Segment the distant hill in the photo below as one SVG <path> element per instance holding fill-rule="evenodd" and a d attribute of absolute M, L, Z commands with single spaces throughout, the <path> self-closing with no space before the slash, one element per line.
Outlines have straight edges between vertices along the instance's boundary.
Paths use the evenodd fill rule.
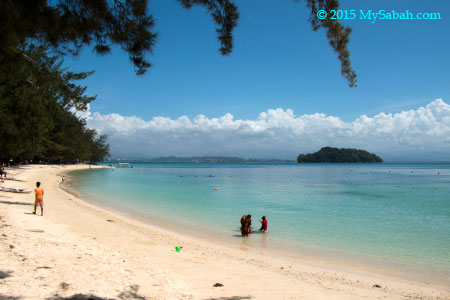
<path fill-rule="evenodd" d="M 364 150 L 356 149 L 337 148 L 329 147 L 324 147 L 317 152 L 310 154 L 300 154 L 297 158 L 297 163 L 379 163 L 384 161 L 381 158 L 374 154 L 368 152 Z"/>
<path fill-rule="evenodd" d="M 167 156 L 169 157 L 161 157 L 149 159 L 129 159 L 127 160 L 123 159 L 120 161 L 133 161 L 138 162 L 136 161 L 147 162 L 192 162 L 205 163 L 226 162 L 249 163 L 291 163 L 295 161 L 291 160 L 271 159 L 239 158 L 241 157 L 213 156 L 185 157 Z M 109 161 L 117 161 L 112 159 Z"/>

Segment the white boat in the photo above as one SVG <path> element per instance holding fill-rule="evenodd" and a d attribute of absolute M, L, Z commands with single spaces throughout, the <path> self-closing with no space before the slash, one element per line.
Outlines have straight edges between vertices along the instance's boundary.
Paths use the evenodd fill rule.
<path fill-rule="evenodd" d="M 27 189 L 22 189 L 10 188 L 0 187 L 0 191 L 8 192 L 19 193 L 31 193 L 32 191 L 33 190 Z"/>
<path fill-rule="evenodd" d="M 117 168 L 133 168 L 133 166 L 129 163 L 119 163 L 113 167 Z"/>

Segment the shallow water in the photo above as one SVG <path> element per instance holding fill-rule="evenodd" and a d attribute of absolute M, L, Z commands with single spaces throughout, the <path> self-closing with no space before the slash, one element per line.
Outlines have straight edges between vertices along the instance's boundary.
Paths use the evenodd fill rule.
<path fill-rule="evenodd" d="M 448 285 L 450 276 L 450 164 L 283 164 L 181 163 L 133 163 L 134 169 L 96 169 L 71 172 L 70 187 L 105 205 L 117 208 L 192 231 L 209 235 L 221 239 L 226 243 L 248 246 L 259 251 L 270 249 L 283 251 L 292 255 L 363 267 L 370 270 L 390 270 L 389 274 L 409 275 L 409 279 L 425 280 Z M 259 229 L 260 224 L 258 220 L 263 215 L 267 216 L 269 231 L 264 234 L 255 234 L 245 239 L 240 238 L 239 221 L 242 214 L 253 214 L 253 230 Z"/>

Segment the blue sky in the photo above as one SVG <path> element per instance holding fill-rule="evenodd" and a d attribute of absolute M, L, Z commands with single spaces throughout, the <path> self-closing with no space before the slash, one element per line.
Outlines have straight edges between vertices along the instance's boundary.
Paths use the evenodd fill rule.
<path fill-rule="evenodd" d="M 236 2 L 240 12 L 239 24 L 234 32 L 234 49 L 231 55 L 224 57 L 219 54 L 214 25 L 209 15 L 202 8 L 184 9 L 176 0 L 151 0 L 148 9 L 154 15 L 159 36 L 154 52 L 149 58 L 153 66 L 145 76 L 136 76 L 126 54 L 118 48 L 111 55 L 99 57 L 86 48 L 76 59 L 66 58 L 64 64 L 76 71 L 96 70 L 95 74 L 82 83 L 89 87 L 86 93 L 99 95 L 91 105 L 89 118 L 116 114 L 126 119 L 130 117 L 148 122 L 159 116 L 175 121 L 183 115 L 192 121 L 199 115 L 203 115 L 209 120 L 231 114 L 234 120 L 257 120 L 263 112 L 273 109 L 292 110 L 294 118 L 320 113 L 350 124 L 364 115 L 375 117 L 381 113 L 394 114 L 425 107 L 437 99 L 442 99 L 441 107 L 446 110 L 446 103 L 450 103 L 450 2 L 446 0 L 434 1 L 340 1 L 342 10 L 356 10 L 359 18 L 359 10 L 387 10 L 440 13 L 442 20 L 379 20 L 374 23 L 368 20 L 348 20 L 343 23 L 353 29 L 349 46 L 352 64 L 358 76 L 358 88 L 350 88 L 340 73 L 340 63 L 329 45 L 323 30 L 313 32 L 308 21 L 308 10 L 302 1 L 245 0 Z M 122 150 L 114 144 L 125 141 L 129 135 L 88 120 L 88 124 L 109 135 L 113 154 L 121 155 L 139 153 L 154 156 L 187 153 L 185 148 L 177 148 L 178 141 L 173 140 L 172 149 L 169 142 L 166 149 L 156 149 L 158 143 L 150 143 L 135 149 Z M 313 143 L 315 146 L 293 145 L 286 152 L 274 146 L 262 152 L 252 151 L 253 144 L 246 152 L 245 147 L 215 149 L 213 145 L 206 144 L 189 154 L 237 154 L 245 156 L 290 156 L 303 151 L 316 150 L 320 143 Z M 436 138 L 435 152 L 444 153 L 448 150 L 448 142 L 438 142 L 445 140 L 445 134 Z M 416 152 L 415 158 L 425 154 L 417 150 L 417 143 L 412 143 L 407 151 Z M 339 140 L 331 139 L 328 144 L 339 144 Z M 449 124 L 443 121 L 442 125 L 445 133 Z M 389 155 L 389 149 L 377 150 Z M 361 142 L 348 147 L 367 145 Z M 440 154 L 438 159 L 446 159 L 445 154 Z M 324 137 L 323 146 L 329 141 Z"/>

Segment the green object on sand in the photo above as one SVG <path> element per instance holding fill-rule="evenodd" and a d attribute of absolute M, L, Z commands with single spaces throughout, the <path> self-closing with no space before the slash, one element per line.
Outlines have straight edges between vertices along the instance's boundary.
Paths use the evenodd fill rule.
<path fill-rule="evenodd" d="M 179 251 L 181 250 L 179 246 L 176 246 L 175 249 L 177 252 L 181 252 Z"/>

